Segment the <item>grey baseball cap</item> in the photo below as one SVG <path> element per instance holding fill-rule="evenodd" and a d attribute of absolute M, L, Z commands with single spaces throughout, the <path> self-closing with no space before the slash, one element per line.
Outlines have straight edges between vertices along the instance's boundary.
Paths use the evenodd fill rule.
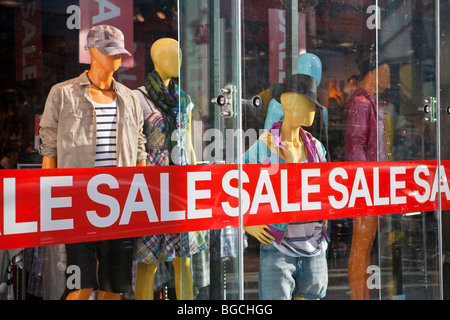
<path fill-rule="evenodd" d="M 87 36 L 87 41 L 86 48 L 95 47 L 93 48 L 98 48 L 101 53 L 109 56 L 119 54 L 123 54 L 132 55 L 125 49 L 124 36 L 122 31 L 115 27 L 107 25 L 98 25 L 91 28 Z"/>

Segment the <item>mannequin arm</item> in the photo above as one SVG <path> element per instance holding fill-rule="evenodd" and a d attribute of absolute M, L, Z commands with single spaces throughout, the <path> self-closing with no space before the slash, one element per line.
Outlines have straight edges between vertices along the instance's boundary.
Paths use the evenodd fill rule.
<path fill-rule="evenodd" d="M 42 167 L 44 169 L 50 168 L 49 169 L 53 168 L 57 168 L 57 160 L 56 158 L 52 158 L 45 156 L 43 156 Z"/>
<path fill-rule="evenodd" d="M 141 160 L 143 161 L 137 162 L 136 166 L 146 166 L 147 165 L 146 160 Z"/>
<path fill-rule="evenodd" d="M 188 113 L 189 121 L 186 128 L 186 145 L 188 157 L 190 160 L 190 164 L 196 164 L 196 159 L 195 152 L 192 141 L 192 124 L 191 126 L 192 113 Z"/>
<path fill-rule="evenodd" d="M 244 227 L 244 230 L 249 234 L 256 238 L 259 241 L 264 244 L 270 244 L 271 242 L 275 240 L 273 236 L 265 230 L 269 230 L 269 227 L 266 225 L 260 225 L 258 226 L 250 226 Z"/>

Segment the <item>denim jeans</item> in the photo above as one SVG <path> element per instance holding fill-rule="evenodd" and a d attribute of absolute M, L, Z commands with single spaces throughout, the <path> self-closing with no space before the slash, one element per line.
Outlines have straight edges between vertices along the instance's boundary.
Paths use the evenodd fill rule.
<path fill-rule="evenodd" d="M 325 297 L 328 283 L 328 272 L 325 252 L 313 257 L 293 257 L 283 254 L 271 244 L 267 245 L 261 243 L 260 250 L 259 291 L 259 296 L 261 300 L 292 300 L 295 289 L 295 294 L 294 298 L 319 299 Z"/>

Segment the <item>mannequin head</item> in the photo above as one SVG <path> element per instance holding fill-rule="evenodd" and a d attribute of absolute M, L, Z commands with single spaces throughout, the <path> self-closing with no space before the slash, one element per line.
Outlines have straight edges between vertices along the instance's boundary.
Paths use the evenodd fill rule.
<path fill-rule="evenodd" d="M 97 25 L 92 27 L 88 33 L 86 48 L 89 48 L 91 59 L 91 69 L 99 70 L 107 72 L 113 72 L 117 71 L 121 64 L 122 54 L 132 55 L 125 49 L 124 35 L 121 30 L 115 27 L 107 25 Z"/>
<path fill-rule="evenodd" d="M 349 80 L 347 80 L 349 84 L 353 87 L 357 87 L 359 85 L 359 81 L 358 76 L 354 75 L 352 75 L 352 76 L 347 79 Z"/>
<path fill-rule="evenodd" d="M 298 58 L 298 74 L 303 74 L 311 77 L 315 79 L 316 83 L 316 90 L 321 81 L 322 75 L 322 65 L 321 61 L 318 56 L 311 53 L 302 53 Z M 284 120 L 284 114 L 283 108 L 279 100 L 281 100 L 278 95 L 274 94 L 274 98 L 270 101 L 268 109 L 268 114 L 266 120 L 265 128 L 269 129 L 274 121 L 280 120 Z M 286 93 L 290 91 L 285 90 Z"/>
<path fill-rule="evenodd" d="M 311 101 L 306 97 L 302 94 L 294 92 L 287 92 L 282 94 L 280 98 L 282 107 L 284 112 L 284 121 L 288 121 L 294 127 L 306 126 L 307 127 L 311 126 L 314 120 L 315 115 L 316 107 L 315 103 Z"/>
<path fill-rule="evenodd" d="M 284 113 L 284 122 L 289 122 L 291 127 L 307 126 L 308 127 L 312 125 L 315 114 L 316 106 L 321 106 L 317 100 L 317 83 L 314 77 L 304 74 L 294 74 L 289 77 L 285 92 L 280 96 L 280 100 Z"/>
<path fill-rule="evenodd" d="M 94 70 L 103 71 L 110 73 L 118 70 L 121 64 L 122 58 L 122 54 L 108 55 L 102 54 L 98 48 L 91 47 L 89 49 L 91 57 L 91 68 L 93 67 Z"/>
<path fill-rule="evenodd" d="M 337 88 L 337 81 L 333 79 L 334 80 L 330 80 L 328 84 L 329 89 L 331 89 L 332 90 Z"/>
<path fill-rule="evenodd" d="M 377 69 L 373 69 L 363 76 L 363 85 L 365 89 L 370 93 L 368 94 L 373 94 L 377 92 L 380 93 L 389 88 L 390 88 L 390 68 L 388 64 L 384 63 L 378 67 L 378 84 L 377 81 Z"/>
<path fill-rule="evenodd" d="M 175 78 L 179 76 L 179 67 L 181 63 L 181 53 L 178 42 L 174 39 L 170 38 L 163 38 L 154 42 L 152 46 L 150 51 L 151 57 L 155 67 L 155 69 L 161 77 L 163 81 L 175 77 Z"/>
<path fill-rule="evenodd" d="M 363 82 L 362 87 L 367 90 L 370 95 L 377 93 L 381 93 L 386 89 L 390 88 L 390 67 L 385 61 L 384 57 L 380 53 L 376 52 L 373 45 L 372 45 L 367 52 L 363 52 L 357 59 L 358 69 L 359 69 L 361 78 Z"/>

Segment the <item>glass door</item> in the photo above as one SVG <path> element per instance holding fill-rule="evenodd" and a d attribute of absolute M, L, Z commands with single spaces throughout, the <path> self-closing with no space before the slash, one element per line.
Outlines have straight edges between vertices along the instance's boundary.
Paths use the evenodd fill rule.
<path fill-rule="evenodd" d="M 395 185 L 398 167 L 413 168 L 419 164 L 431 170 L 418 173 L 418 180 L 436 174 L 441 177 L 439 163 L 446 158 L 444 137 L 449 117 L 442 109 L 448 102 L 445 90 L 439 91 L 448 76 L 440 72 L 448 61 L 436 52 L 438 33 L 441 53 L 447 50 L 446 22 L 444 18 L 449 2 L 423 0 L 412 1 L 230 0 L 178 0 L 179 37 L 183 58 L 180 75 L 180 87 L 190 94 L 196 107 L 192 115 L 192 134 L 197 165 L 232 165 L 237 172 L 239 196 L 239 222 L 228 227 L 212 228 L 208 232 L 209 250 L 191 259 L 200 261 L 192 267 L 194 287 L 196 270 L 209 271 L 202 278 L 195 299 L 439 299 L 443 296 L 442 273 L 440 197 L 427 198 L 427 206 L 403 206 L 391 214 L 368 207 L 359 203 L 356 210 L 348 204 L 338 215 L 323 211 L 307 219 L 290 220 L 280 243 L 265 245 L 261 239 L 266 226 L 270 229 L 274 220 L 261 221 L 262 228 L 247 228 L 247 218 L 254 217 L 245 204 L 242 191 L 244 179 L 248 164 L 282 163 L 283 168 L 302 168 L 303 162 L 321 162 L 316 169 L 326 168 L 327 172 L 339 168 L 350 169 L 359 166 L 374 173 L 394 172 L 389 183 L 401 189 L 402 183 Z M 294 110 L 303 113 L 308 108 L 312 121 L 301 120 L 301 131 L 285 131 L 282 126 L 296 117 Z M 302 142 L 315 145 L 311 160 Z M 443 183 L 435 183 L 432 192 L 441 195 Z M 286 199 L 282 189 L 274 191 L 276 199 Z M 356 197 L 361 196 L 364 185 L 355 185 Z M 272 267 L 287 257 L 288 262 L 277 270 Z M 394 192 L 387 201 L 403 199 Z M 426 196 L 427 188 L 417 191 L 416 196 Z M 305 275 L 315 279 L 310 283 L 301 282 Z M 279 274 L 292 270 L 287 280 Z M 265 197 L 271 191 L 263 188 L 260 195 Z M 367 188 L 375 191 L 375 178 Z M 315 265 L 309 272 L 305 265 Z"/>
<path fill-rule="evenodd" d="M 449 127 L 450 115 L 448 107 L 450 106 L 450 78 L 448 72 L 445 72 L 450 65 L 450 24 L 447 18 L 450 11 L 450 1 L 436 1 L 436 5 L 438 5 L 439 11 L 438 15 L 439 19 L 438 25 L 439 29 L 437 33 L 438 44 L 439 70 L 438 76 L 439 84 L 439 108 L 441 112 L 439 112 L 440 131 L 441 161 L 445 167 L 446 161 L 450 159 L 450 149 L 448 146 L 447 139 L 449 132 Z M 450 269 L 450 263 L 448 251 L 450 250 L 450 239 L 449 235 L 450 227 L 449 212 L 448 207 L 443 206 L 442 211 L 442 243 L 443 289 L 443 299 L 447 300 L 450 299 L 449 283 Z"/>
<path fill-rule="evenodd" d="M 261 1 L 245 0 L 242 4 L 242 93 L 244 97 L 259 95 L 264 101 L 262 109 L 242 105 L 242 127 L 245 133 L 252 129 L 257 131 L 259 141 L 271 129 L 276 121 L 285 121 L 282 94 L 294 91 L 289 75 L 300 74 L 315 78 L 317 85 L 317 101 L 313 123 L 301 126 L 323 145 L 327 153 L 324 159 L 336 167 L 345 166 L 350 162 L 363 163 L 370 160 L 371 165 L 393 172 L 398 165 L 413 165 L 417 161 L 422 161 L 433 170 L 439 172 L 439 115 L 437 103 L 439 62 L 437 58 L 436 29 L 438 3 L 433 1 L 275 1 Z M 387 215 L 380 211 L 373 214 L 364 206 L 357 212 L 343 214 L 344 218 L 317 222 L 313 227 L 326 229 L 330 241 L 324 247 L 312 241 L 296 242 L 296 238 L 314 238 L 318 243 L 325 240 L 312 230 L 311 219 L 307 221 L 300 220 L 289 225 L 290 239 L 277 246 L 275 252 L 297 257 L 299 262 L 315 253 L 302 251 L 306 245 L 313 245 L 314 252 L 325 251 L 328 284 L 314 283 L 323 289 L 308 293 L 306 298 L 337 299 L 437 299 L 442 298 L 440 211 L 440 197 L 425 209 L 404 208 L 393 214 Z M 267 267 L 265 251 L 267 247 L 247 233 L 248 245 L 244 250 L 245 287 L 244 296 L 249 298 L 276 297 L 268 295 L 262 270 Z M 302 283 L 293 277 L 292 292 L 283 298 L 305 298 L 301 288 Z M 246 153 L 253 145 L 245 143 Z M 286 156 L 279 161 L 293 162 Z M 288 140 L 284 148 L 289 151 Z M 373 108 L 372 113 L 363 108 Z M 442 32 L 441 39 L 448 39 Z M 436 187 L 442 193 L 439 183 Z"/>
<path fill-rule="evenodd" d="M 241 135 L 240 126 L 240 64 L 238 22 L 240 8 L 236 1 L 202 0 L 178 0 L 178 24 L 180 48 L 183 56 L 179 80 L 181 89 L 190 93 L 194 106 L 191 122 L 191 131 L 194 150 L 195 164 L 220 166 L 229 165 L 227 169 L 237 173 L 239 164 Z M 222 226 L 211 225 L 207 232 L 209 250 L 192 256 L 192 272 L 194 287 L 194 299 L 203 299 L 224 300 L 241 298 L 242 268 L 242 233 L 237 222 Z"/>
<path fill-rule="evenodd" d="M 394 161 L 412 161 L 425 160 L 439 172 L 439 115 L 437 101 L 439 87 L 437 78 L 439 67 L 436 39 L 438 17 L 437 2 L 427 1 L 377 3 L 380 8 L 380 28 L 377 33 L 378 40 L 377 44 L 380 65 L 385 60 L 391 67 L 391 87 L 378 96 L 380 113 L 389 120 L 393 130 L 390 131 L 391 144 L 389 158 Z M 440 223 L 440 198 L 434 204 L 434 211 L 420 210 L 387 216 L 379 216 L 378 259 L 381 272 L 379 299 L 440 299 L 442 287 L 440 246 L 441 242 Z M 387 105 L 381 108 L 385 100 Z"/>

